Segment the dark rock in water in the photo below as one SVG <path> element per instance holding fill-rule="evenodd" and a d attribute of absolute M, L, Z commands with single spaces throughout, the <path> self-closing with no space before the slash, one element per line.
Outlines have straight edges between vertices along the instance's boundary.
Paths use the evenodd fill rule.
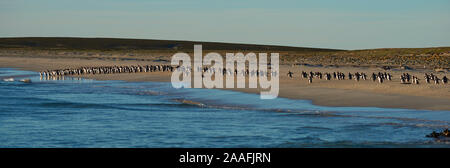
<path fill-rule="evenodd" d="M 450 132 L 448 128 L 443 131 L 438 133 L 439 132 L 434 131 L 431 133 L 427 135 L 426 136 L 426 137 L 439 139 L 442 138 L 450 138 Z"/>

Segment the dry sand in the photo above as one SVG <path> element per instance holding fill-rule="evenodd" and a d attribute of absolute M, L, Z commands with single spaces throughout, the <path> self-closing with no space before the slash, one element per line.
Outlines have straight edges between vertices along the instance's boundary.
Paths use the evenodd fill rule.
<path fill-rule="evenodd" d="M 423 79 L 423 74 L 430 71 L 394 70 L 386 71 L 394 75 L 394 80 L 381 84 L 367 80 L 358 82 L 351 80 L 334 80 L 328 81 L 315 79 L 312 84 L 308 84 L 307 80 L 300 78 L 300 71 L 311 71 L 330 72 L 339 71 L 348 74 L 348 72 L 364 72 L 369 75 L 372 72 L 384 72 L 384 70 L 373 68 L 351 67 L 319 67 L 280 65 L 280 97 L 311 100 L 313 104 L 325 106 L 347 106 L 370 107 L 400 108 L 411 109 L 438 110 L 443 110 L 450 111 L 450 84 L 443 85 L 427 84 L 422 80 L 420 85 L 410 85 L 400 84 L 399 77 L 401 73 L 406 72 L 417 76 L 421 79 Z M 76 68 L 84 66 L 125 65 L 136 65 L 165 64 L 148 60 L 121 60 L 95 59 L 62 57 L 57 58 L 32 56 L 22 56 L 0 55 L 0 67 L 4 67 L 17 68 L 26 70 L 39 71 L 50 69 L 55 69 Z M 171 74 L 166 72 L 157 72 L 155 73 L 113 74 L 87 75 L 81 77 L 99 80 L 151 81 L 170 82 L 170 78 Z M 260 93 L 260 89 L 232 89 L 232 90 L 250 93 Z M 285 75 L 289 70 L 294 72 L 294 79 L 290 79 Z M 441 78 L 445 75 L 449 78 L 449 73 L 435 73 Z"/>

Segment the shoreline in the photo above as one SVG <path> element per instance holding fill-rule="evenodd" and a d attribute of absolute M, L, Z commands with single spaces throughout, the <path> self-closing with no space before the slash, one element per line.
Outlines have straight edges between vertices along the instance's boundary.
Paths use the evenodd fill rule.
<path fill-rule="evenodd" d="M 450 84 L 437 86 L 430 84 L 403 86 L 395 82 L 379 85 L 370 81 L 363 81 L 356 83 L 353 81 L 318 81 L 312 84 L 308 84 L 306 80 L 298 79 L 289 79 L 282 75 L 280 77 L 280 88 L 279 97 L 293 99 L 309 100 L 314 105 L 332 107 L 370 107 L 411 109 L 422 110 L 437 110 L 450 111 Z M 44 58 L 35 58 L 23 57 L 19 58 L 9 57 L 0 57 L 0 67 L 16 68 L 26 70 L 35 71 L 39 71 L 47 69 L 53 69 L 87 66 L 112 65 L 133 65 L 160 64 L 150 61 L 116 61 L 94 60 L 63 58 L 54 59 Z M 171 74 L 166 72 L 153 72 L 149 73 L 136 73 L 84 75 L 75 76 L 89 79 L 102 80 L 120 80 L 132 82 L 154 81 L 155 82 L 170 82 L 170 78 Z M 224 89 L 255 94 L 259 94 L 260 89 L 236 89 Z M 288 71 L 299 67 L 294 67 L 284 65 L 280 65 L 280 74 Z M 301 67 L 301 69 L 308 70 L 330 70 L 323 67 Z M 342 68 L 331 69 L 331 70 L 350 71 L 362 69 L 348 67 Z M 373 71 L 377 69 L 363 68 L 368 71 Z M 389 88 L 394 88 L 395 92 L 389 91 Z M 298 69 L 294 75 L 299 75 Z"/>

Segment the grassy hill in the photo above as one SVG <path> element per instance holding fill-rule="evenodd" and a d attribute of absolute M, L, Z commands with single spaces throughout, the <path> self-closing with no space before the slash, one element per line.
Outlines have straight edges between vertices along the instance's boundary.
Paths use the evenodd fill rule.
<path fill-rule="evenodd" d="M 108 59 L 119 56 L 129 59 L 142 59 L 146 60 L 157 59 L 161 59 L 170 60 L 170 56 L 176 52 L 192 52 L 195 44 L 203 44 L 203 50 L 214 51 L 221 53 L 230 52 L 276 52 L 280 53 L 280 61 L 284 64 L 297 64 L 305 63 L 319 65 L 372 66 L 406 66 L 431 69 L 436 68 L 450 68 L 450 47 L 422 48 L 391 48 L 377 49 L 355 50 L 343 50 L 319 48 L 294 47 L 284 46 L 245 44 L 192 41 L 157 40 L 135 39 L 99 38 L 87 38 L 26 37 L 22 38 L 0 38 L 0 56 L 5 55 L 60 58 L 65 57 L 73 57 L 88 59 Z"/>
<path fill-rule="evenodd" d="M 46 49 L 55 49 L 78 50 L 179 50 L 184 51 L 193 50 L 194 44 L 202 44 L 204 49 L 211 50 L 224 50 L 247 51 L 263 51 L 267 50 L 276 51 L 285 51 L 308 52 L 335 51 L 339 51 L 341 50 L 316 48 L 294 47 L 282 46 L 264 45 L 246 44 L 226 43 L 212 42 L 190 41 L 159 40 L 141 39 L 128 39 L 106 38 L 79 38 L 53 37 L 49 38 L 45 37 L 27 37 L 23 38 L 0 38 L 0 48 L 23 48 Z"/>

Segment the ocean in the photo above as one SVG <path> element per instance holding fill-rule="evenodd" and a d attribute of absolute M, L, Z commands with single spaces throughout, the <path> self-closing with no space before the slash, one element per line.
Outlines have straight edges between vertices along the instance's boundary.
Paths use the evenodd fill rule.
<path fill-rule="evenodd" d="M 10 82 L 0 80 L 0 146 L 5 148 L 14 147 L 68 147 L 72 148 L 87 147 L 126 147 L 137 148 L 170 147 L 245 147 L 283 147 L 291 148 L 314 147 L 450 147 L 450 142 L 440 141 L 424 137 L 426 134 L 448 128 L 450 124 L 450 111 L 435 111 L 362 107 L 326 107 L 314 105 L 310 101 L 281 98 L 270 100 L 261 100 L 259 95 L 216 89 L 173 89 L 170 83 L 152 82 L 99 81 L 88 79 L 66 77 L 62 80 L 41 80 L 38 73 L 7 68 L 0 68 L 0 79 L 13 76 L 16 81 Z M 22 83 L 17 80 L 29 77 L 33 83 Z"/>

